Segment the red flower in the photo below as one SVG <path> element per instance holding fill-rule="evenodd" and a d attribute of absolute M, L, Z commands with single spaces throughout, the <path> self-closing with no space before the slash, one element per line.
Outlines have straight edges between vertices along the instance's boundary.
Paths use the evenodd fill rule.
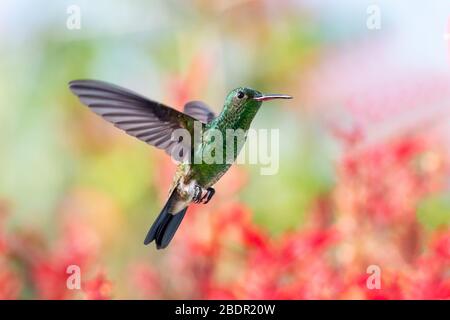
<path fill-rule="evenodd" d="M 90 300 L 105 300 L 111 298 L 112 286 L 111 282 L 108 280 L 103 272 L 99 272 L 92 280 L 87 281 L 83 284 L 83 288 L 84 298 Z"/>
<path fill-rule="evenodd" d="M 18 274 L 9 269 L 5 262 L 0 256 L 0 300 L 10 300 L 18 298 L 22 287 L 20 279 Z"/>

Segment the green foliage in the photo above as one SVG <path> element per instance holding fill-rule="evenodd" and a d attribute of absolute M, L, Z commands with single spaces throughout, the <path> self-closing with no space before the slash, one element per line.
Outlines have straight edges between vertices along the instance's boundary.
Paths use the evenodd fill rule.
<path fill-rule="evenodd" d="M 423 201 L 417 210 L 417 216 L 420 222 L 425 226 L 430 229 L 434 229 L 442 227 L 446 227 L 450 226 L 450 194 L 441 194 L 439 195 L 435 195 Z"/>
<path fill-rule="evenodd" d="M 277 110 L 264 109 L 261 118 L 256 121 L 255 127 L 260 126 L 264 128 L 273 126 L 280 123 L 280 160 L 278 173 L 274 175 L 260 175 L 260 169 L 262 165 L 250 166 L 251 174 L 249 186 L 243 191 L 243 198 L 255 211 L 255 220 L 272 232 L 277 233 L 297 228 L 304 220 L 313 202 L 317 197 L 331 188 L 333 181 L 333 170 L 328 143 L 320 132 L 312 124 L 298 123 L 294 114 L 277 114 Z"/>
<path fill-rule="evenodd" d="M 117 148 L 101 154 L 88 157 L 81 159 L 81 164 L 76 179 L 80 185 L 87 186 L 105 192 L 114 199 L 124 208 L 130 208 L 143 198 L 143 194 L 147 194 L 150 187 L 150 183 L 154 173 L 153 166 L 148 157 L 148 152 L 145 145 L 139 147 L 123 149 Z"/>

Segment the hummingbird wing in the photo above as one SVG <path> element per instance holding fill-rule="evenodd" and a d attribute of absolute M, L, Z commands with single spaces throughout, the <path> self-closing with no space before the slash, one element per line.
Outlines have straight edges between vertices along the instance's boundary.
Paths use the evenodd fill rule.
<path fill-rule="evenodd" d="M 126 132 L 131 135 L 149 144 L 164 150 L 170 155 L 172 151 L 180 142 L 172 140 L 172 134 L 175 129 L 187 129 L 193 138 L 194 118 L 162 104 L 148 99 L 138 94 L 131 91 L 115 85 L 100 81 L 92 80 L 77 80 L 69 83 L 69 87 L 74 94 L 78 96 L 81 101 L 96 113 Z"/>
<path fill-rule="evenodd" d="M 208 123 L 209 122 L 216 117 L 213 111 L 211 111 L 210 107 L 203 102 L 199 101 L 189 101 L 191 102 L 186 103 L 184 107 L 184 113 L 204 123 Z"/>

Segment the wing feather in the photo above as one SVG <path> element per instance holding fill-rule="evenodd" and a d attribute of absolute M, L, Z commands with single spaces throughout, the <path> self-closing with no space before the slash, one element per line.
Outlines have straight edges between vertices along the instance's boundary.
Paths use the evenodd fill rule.
<path fill-rule="evenodd" d="M 184 107 L 184 113 L 191 116 L 192 117 L 199 120 L 204 123 L 208 123 L 209 122 L 216 117 L 213 111 L 211 111 L 210 107 L 204 103 L 200 101 L 189 101 Z"/>
<path fill-rule="evenodd" d="M 165 150 L 170 155 L 175 146 L 181 142 L 172 140 L 172 133 L 178 129 L 187 129 L 192 137 L 193 137 L 193 124 L 196 119 L 191 115 L 185 114 L 162 104 L 148 99 L 136 93 L 124 88 L 105 82 L 93 80 L 77 80 L 69 83 L 69 87 L 74 94 L 78 96 L 81 102 L 86 105 L 97 114 L 129 134 L 149 144 Z"/>

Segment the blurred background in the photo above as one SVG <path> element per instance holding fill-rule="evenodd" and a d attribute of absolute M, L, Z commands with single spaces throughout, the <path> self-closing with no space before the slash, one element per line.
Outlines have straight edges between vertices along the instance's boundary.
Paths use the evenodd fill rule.
<path fill-rule="evenodd" d="M 390 299 L 450 299 L 450 201 L 449 184 L 450 30 L 450 2 L 368 0 L 322 1 L 302 0 L 262 1 L 250 0 L 216 1 L 91 1 L 5 0 L 0 6 L 0 299 Z M 179 109 L 189 100 L 203 100 L 220 112 L 227 91 L 239 86 L 249 86 L 264 92 L 278 92 L 294 95 L 294 101 L 276 101 L 260 110 L 253 127 L 280 129 L 280 165 L 278 175 L 262 176 L 258 165 L 236 165 L 216 186 L 217 194 L 208 206 L 192 206 L 171 245 L 163 252 L 142 244 L 146 232 L 164 203 L 174 170 L 173 162 L 162 152 L 128 136 L 93 114 L 69 92 L 67 82 L 81 78 L 93 78 L 118 84 Z M 81 290 L 68 290 L 66 285 L 68 265 L 81 267 Z M 370 290 L 366 284 L 372 265 L 381 270 L 381 288 Z M 73 19 L 79 12 L 80 26 L 74 28 Z"/>

